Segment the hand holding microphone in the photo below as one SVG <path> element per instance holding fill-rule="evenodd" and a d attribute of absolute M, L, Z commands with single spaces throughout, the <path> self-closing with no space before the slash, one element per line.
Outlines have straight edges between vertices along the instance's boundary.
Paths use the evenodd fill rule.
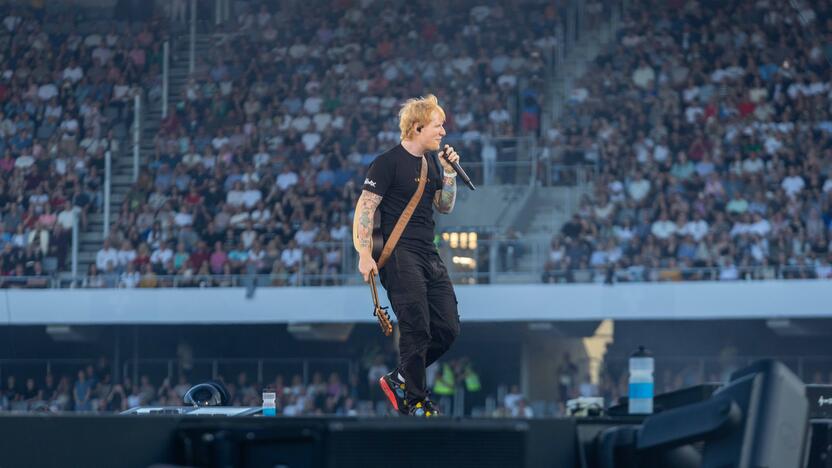
<path fill-rule="evenodd" d="M 448 163 L 459 176 L 462 180 L 471 190 L 475 190 L 475 187 L 468 176 L 458 163 L 459 159 L 459 156 L 451 146 L 445 145 L 443 149 L 440 152 L 440 157 Z"/>

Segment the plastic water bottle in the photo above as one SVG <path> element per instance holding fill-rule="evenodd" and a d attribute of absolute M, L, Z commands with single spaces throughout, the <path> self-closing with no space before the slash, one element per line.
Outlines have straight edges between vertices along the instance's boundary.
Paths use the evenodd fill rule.
<path fill-rule="evenodd" d="M 643 346 L 639 346 L 638 350 L 633 353 L 629 360 L 629 377 L 628 410 L 629 414 L 653 414 L 654 382 L 654 360 L 648 350 Z"/>
<path fill-rule="evenodd" d="M 262 414 L 265 416 L 276 416 L 276 392 L 263 392 L 262 396 L 263 400 L 262 407 Z"/>

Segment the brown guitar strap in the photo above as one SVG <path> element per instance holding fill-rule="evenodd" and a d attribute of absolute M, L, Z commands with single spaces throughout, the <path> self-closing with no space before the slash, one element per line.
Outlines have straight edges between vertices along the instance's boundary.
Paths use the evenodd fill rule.
<path fill-rule="evenodd" d="M 418 188 L 411 199 L 406 206 L 402 214 L 398 220 L 390 236 L 385 243 L 384 247 L 377 263 L 378 268 L 381 269 L 389 258 L 411 217 L 423 194 L 427 179 L 427 173 L 428 171 L 426 157 L 422 156 L 422 160 L 420 176 Z"/>

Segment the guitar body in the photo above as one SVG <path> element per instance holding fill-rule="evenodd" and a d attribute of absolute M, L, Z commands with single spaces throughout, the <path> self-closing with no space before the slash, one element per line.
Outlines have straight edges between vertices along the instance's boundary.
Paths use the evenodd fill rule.
<path fill-rule="evenodd" d="M 384 241 L 382 232 L 381 228 L 380 217 L 380 210 L 377 209 L 375 212 L 373 221 L 372 242 L 372 256 L 375 261 L 378 262 L 382 253 L 384 245 Z"/>

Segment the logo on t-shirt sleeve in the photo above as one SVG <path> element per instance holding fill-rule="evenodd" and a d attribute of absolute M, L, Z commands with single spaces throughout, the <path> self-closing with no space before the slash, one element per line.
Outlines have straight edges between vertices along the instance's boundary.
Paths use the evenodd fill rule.
<path fill-rule="evenodd" d="M 367 178 L 365 178 L 364 185 L 367 185 L 374 188 L 376 187 L 376 182 Z"/>

